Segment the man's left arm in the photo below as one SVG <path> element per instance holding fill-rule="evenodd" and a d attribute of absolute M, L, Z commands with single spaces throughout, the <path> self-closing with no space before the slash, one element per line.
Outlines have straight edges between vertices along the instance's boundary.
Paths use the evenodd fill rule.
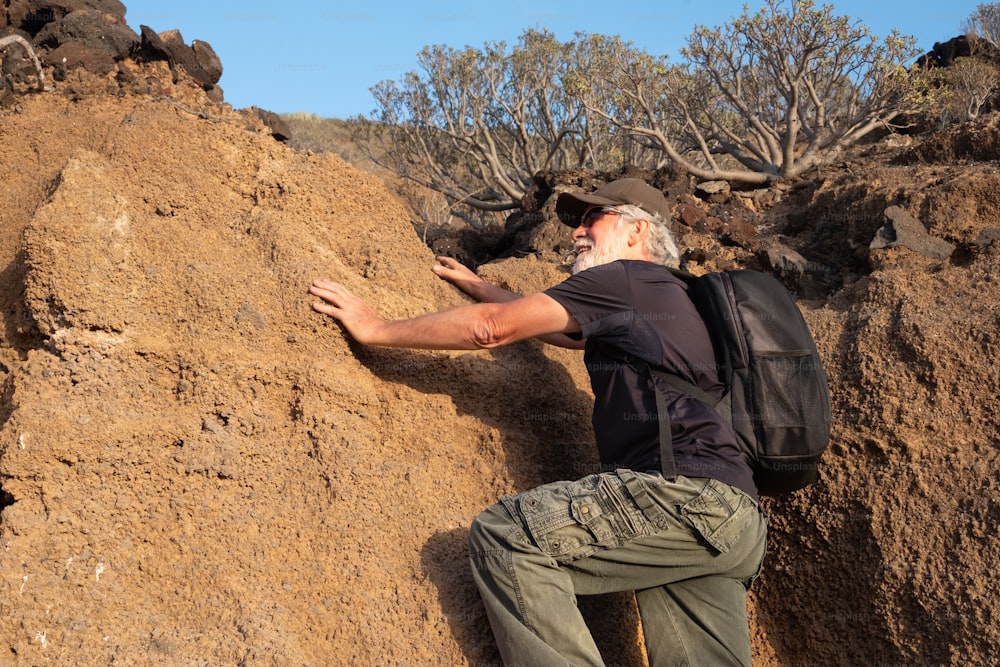
<path fill-rule="evenodd" d="M 326 280 L 315 280 L 310 287 L 310 293 L 321 300 L 313 303 L 313 308 L 338 320 L 355 340 L 366 345 L 428 349 L 491 349 L 529 338 L 554 334 L 580 332 L 580 327 L 564 307 L 547 295 L 538 293 L 501 303 L 471 304 L 405 320 L 385 321 L 361 299 L 341 284 Z"/>
<path fill-rule="evenodd" d="M 522 295 L 495 285 L 484 280 L 468 268 L 453 258 L 440 255 L 432 269 L 437 276 L 453 284 L 461 290 L 479 302 L 493 303 L 506 303 L 522 297 Z M 540 340 L 551 345 L 571 349 L 584 349 L 585 341 L 581 338 L 571 337 L 562 333 L 539 335 Z"/>

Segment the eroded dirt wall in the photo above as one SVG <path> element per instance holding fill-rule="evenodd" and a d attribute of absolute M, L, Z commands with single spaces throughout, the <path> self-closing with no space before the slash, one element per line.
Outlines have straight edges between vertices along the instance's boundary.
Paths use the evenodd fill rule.
<path fill-rule="evenodd" d="M 430 273 L 433 258 L 382 183 L 333 157 L 293 152 L 245 115 L 203 100 L 172 101 L 128 94 L 76 98 L 47 93 L 27 96 L 0 113 L 0 170 L 11 202 L 0 210 L 3 399 L 0 411 L 0 664 L 243 664 L 247 665 L 494 664 L 497 655 L 468 571 L 465 543 L 469 521 L 498 496 L 595 470 L 589 425 L 590 394 L 579 354 L 526 343 L 487 354 L 358 349 L 332 322 L 312 313 L 305 287 L 315 275 L 341 279 L 390 317 L 404 317 L 463 302 L 463 297 Z M 1000 436 L 997 243 L 969 244 L 997 225 L 990 207 L 974 204 L 995 183 L 987 168 L 873 167 L 864 187 L 831 176 L 801 206 L 869 230 L 881 224 L 858 213 L 894 197 L 962 251 L 942 262 L 897 247 L 872 253 L 870 269 L 827 300 L 802 303 L 830 375 L 835 407 L 834 440 L 819 484 L 789 498 L 771 502 L 771 555 L 750 600 L 756 665 L 988 664 L 1000 647 L 995 618 Z M 621 595 L 580 600 L 610 664 L 644 664 L 632 599 Z M 483 266 L 485 276 L 519 291 L 539 290 L 565 276 L 561 267 L 528 256 Z"/>

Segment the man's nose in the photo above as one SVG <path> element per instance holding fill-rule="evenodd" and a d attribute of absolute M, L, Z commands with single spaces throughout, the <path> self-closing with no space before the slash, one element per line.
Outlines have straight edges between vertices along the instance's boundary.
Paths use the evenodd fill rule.
<path fill-rule="evenodd" d="M 571 236 L 573 240 L 584 237 L 586 234 L 586 226 L 581 222 L 577 227 L 573 229 Z"/>

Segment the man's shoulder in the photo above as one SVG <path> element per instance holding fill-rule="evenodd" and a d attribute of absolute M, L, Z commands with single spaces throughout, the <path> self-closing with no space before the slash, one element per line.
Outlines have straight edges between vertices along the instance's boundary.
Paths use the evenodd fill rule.
<path fill-rule="evenodd" d="M 629 281 L 636 284 L 655 286 L 671 285 L 678 286 L 686 290 L 688 286 L 688 282 L 682 273 L 663 265 L 648 261 L 636 260 L 620 260 L 621 269 Z"/>
<path fill-rule="evenodd" d="M 662 264 L 646 260 L 631 260 L 617 260 L 628 273 L 647 274 L 651 274 L 659 276 L 668 276 L 673 279 L 680 280 L 676 271 Z"/>
<path fill-rule="evenodd" d="M 589 268 L 565 279 L 569 281 L 578 278 L 594 280 L 613 276 L 617 277 L 624 276 L 632 278 L 644 278 L 649 277 L 659 279 L 666 279 L 676 283 L 684 284 L 683 278 L 676 271 L 661 264 L 645 260 L 627 259 L 620 259 Z"/>
<path fill-rule="evenodd" d="M 563 281 L 552 286 L 545 291 L 553 290 L 572 289 L 597 283 L 604 283 L 621 280 L 627 274 L 622 259 L 611 262 L 591 267 L 567 277 Z"/>
<path fill-rule="evenodd" d="M 613 295 L 626 299 L 631 295 L 668 288 L 686 291 L 687 287 L 685 280 L 668 267 L 652 262 L 641 260 L 626 260 L 622 259 L 589 268 L 567 278 L 562 282 L 547 289 L 544 293 L 554 296 L 558 294 L 584 294 L 593 296 L 599 293 Z"/>

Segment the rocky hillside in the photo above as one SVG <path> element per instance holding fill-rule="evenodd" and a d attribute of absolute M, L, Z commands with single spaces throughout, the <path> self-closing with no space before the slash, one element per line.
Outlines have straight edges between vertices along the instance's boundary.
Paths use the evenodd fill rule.
<path fill-rule="evenodd" d="M 0 106 L 0 179 L 7 195 L 0 211 L 0 381 L 0 665 L 486 665 L 498 660 L 468 569 L 465 544 L 470 519 L 501 494 L 593 471 L 587 381 L 578 354 L 529 342 L 486 354 L 365 350 L 352 346 L 336 325 L 311 312 L 306 287 L 313 276 L 336 277 L 394 318 L 461 303 L 463 297 L 429 272 L 433 257 L 384 183 L 332 156 L 296 151 L 277 141 L 256 113 L 230 109 L 215 90 L 174 60 L 136 49 L 135 42 L 99 67 L 54 67 L 42 46 L 44 83 L 16 67 Z M 791 189 L 712 193 L 667 174 L 653 175 L 675 203 L 677 226 L 693 270 L 745 264 L 776 271 L 797 291 L 826 363 L 835 401 L 834 439 L 818 485 L 770 503 L 771 553 L 750 602 L 757 665 L 989 665 L 1000 651 L 997 521 L 1000 516 L 1000 289 L 1000 176 L 995 161 L 1000 119 L 993 115 L 954 131 L 917 137 L 908 146 L 873 145 Z M 510 224 L 537 253 L 484 264 L 479 271 L 517 290 L 536 290 L 561 279 L 558 226 Z M 626 594 L 580 600 L 610 663 L 644 665 L 632 599 Z M 528 208 L 546 213 L 558 188 L 589 187 L 601 175 L 564 175 L 541 180 Z M 114 3 L 93 1 L 59 18 L 111 16 Z M 170 34 L 139 30 L 137 44 L 168 41 Z M 15 9 L 31 2 L 9 2 L 3 8 L 10 26 Z"/>

